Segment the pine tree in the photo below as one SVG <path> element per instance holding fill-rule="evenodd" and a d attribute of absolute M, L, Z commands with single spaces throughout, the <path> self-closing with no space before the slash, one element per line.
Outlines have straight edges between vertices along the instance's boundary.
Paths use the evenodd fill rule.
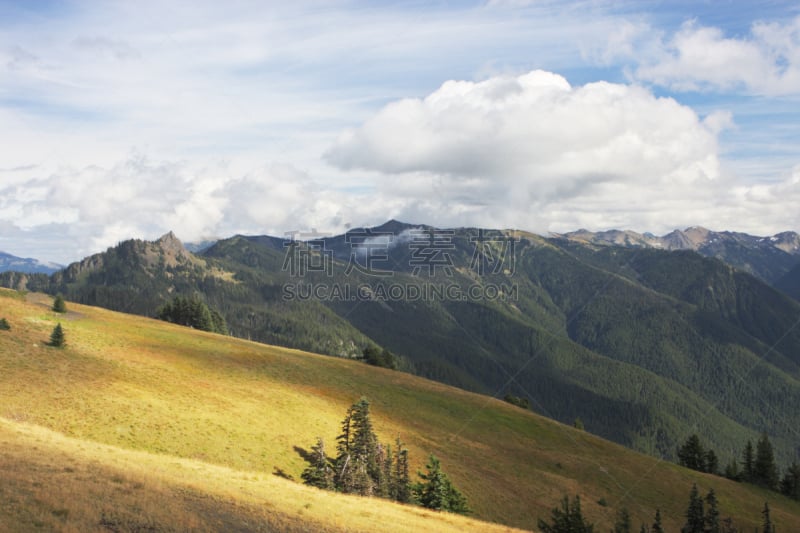
<path fill-rule="evenodd" d="M 65 302 L 62 296 L 59 293 L 55 298 L 53 303 L 52 310 L 58 313 L 64 313 L 67 311 Z"/>
<path fill-rule="evenodd" d="M 743 467 L 741 475 L 742 481 L 748 482 L 752 482 L 754 478 L 754 451 L 752 442 L 748 440 L 743 455 Z"/>
<path fill-rule="evenodd" d="M 718 502 L 713 488 L 708 491 L 705 501 L 706 505 L 705 520 L 704 518 L 705 526 L 704 533 L 721 533 L 720 519 L 718 507 Z"/>
<path fill-rule="evenodd" d="M 420 505 L 430 509 L 446 511 L 462 514 L 468 513 L 469 509 L 465 498 L 452 484 L 448 477 L 441 469 L 440 461 L 434 455 L 430 455 L 429 460 L 426 466 L 427 472 L 419 472 L 418 474 L 422 481 L 414 487 L 416 498 Z"/>
<path fill-rule="evenodd" d="M 613 533 L 631 533 L 631 519 L 630 514 L 627 508 L 622 508 L 618 513 L 613 529 Z"/>
<path fill-rule="evenodd" d="M 375 495 L 384 498 L 389 497 L 389 486 L 391 467 L 387 473 L 386 463 L 387 461 L 387 447 L 380 443 L 377 443 L 374 454 L 375 472 L 375 486 L 374 491 Z"/>
<path fill-rule="evenodd" d="M 371 495 L 380 483 L 383 465 L 379 460 L 376 453 L 377 447 L 377 438 L 373 432 L 369 412 L 369 403 L 365 397 L 349 408 L 346 416 L 342 423 L 342 432 L 337 439 L 337 456 L 334 462 L 336 488 L 342 492 L 366 495 Z"/>
<path fill-rule="evenodd" d="M 704 519 L 703 500 L 700 498 L 696 484 L 694 484 L 690 493 L 690 499 L 686 514 L 687 521 L 681 530 L 681 533 L 703 533 L 704 525 Z"/>
<path fill-rule="evenodd" d="M 389 492 L 390 498 L 400 502 L 407 503 L 411 501 L 412 497 L 412 489 L 409 477 L 408 449 L 405 449 L 399 437 L 396 440 L 396 450 L 391 468 Z"/>
<path fill-rule="evenodd" d="M 770 513 L 769 507 L 767 502 L 765 502 L 764 508 L 762 512 L 763 520 L 762 533 L 775 533 L 774 527 L 771 522 Z"/>
<path fill-rule="evenodd" d="M 302 472 L 301 477 L 305 484 L 329 490 L 334 489 L 333 476 L 333 472 L 328 458 L 325 453 L 324 442 L 322 438 L 318 437 L 316 443 L 312 448 L 312 464 Z"/>
<path fill-rule="evenodd" d="M 687 440 L 678 450 L 677 454 L 679 459 L 679 464 L 688 468 L 699 471 L 706 471 L 706 453 L 697 435 L 693 433 Z"/>
<path fill-rule="evenodd" d="M 654 522 L 651 529 L 651 533 L 664 533 L 660 511 L 658 508 L 656 511 Z"/>
<path fill-rule="evenodd" d="M 753 470 L 753 477 L 752 481 L 757 484 L 773 490 L 777 488 L 779 476 L 774 457 L 773 449 L 765 431 L 757 444 L 755 460 Z"/>
<path fill-rule="evenodd" d="M 50 337 L 49 345 L 55 347 L 63 347 L 66 345 L 65 336 L 62 327 L 59 322 L 53 330 Z"/>
<path fill-rule="evenodd" d="M 739 470 L 739 465 L 738 461 L 734 458 L 730 462 L 725 469 L 724 476 L 729 479 L 735 481 L 742 481 L 742 474 Z"/>
<path fill-rule="evenodd" d="M 710 473 L 716 475 L 719 473 L 719 462 L 717 457 L 713 449 L 709 449 L 705 455 L 705 472 Z"/>
<path fill-rule="evenodd" d="M 9 330 L 12 328 L 11 327 L 6 318 L 0 318 L 0 330 Z"/>
<path fill-rule="evenodd" d="M 337 438 L 337 455 L 334 464 L 334 479 L 336 489 L 342 492 L 348 493 L 353 491 L 352 472 L 353 465 L 351 462 L 352 428 L 351 429 L 352 411 L 352 406 L 348 411 L 342 423 L 342 432 Z"/>
<path fill-rule="evenodd" d="M 797 462 L 793 462 L 788 468 L 780 484 L 780 489 L 781 493 L 795 500 L 800 500 L 800 466 Z"/>
<path fill-rule="evenodd" d="M 556 507 L 551 512 L 551 516 L 552 524 L 540 519 L 538 521 L 538 526 L 541 531 L 545 533 L 593 533 L 593 524 L 586 523 L 582 515 L 579 495 L 575 497 L 571 506 L 568 496 L 564 496 L 560 508 Z"/>

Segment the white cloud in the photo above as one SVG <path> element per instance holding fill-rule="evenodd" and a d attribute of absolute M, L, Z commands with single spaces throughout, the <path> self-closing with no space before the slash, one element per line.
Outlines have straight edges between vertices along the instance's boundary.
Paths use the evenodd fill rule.
<path fill-rule="evenodd" d="M 639 87 L 600 82 L 572 88 L 563 77 L 548 72 L 534 71 L 518 77 L 496 77 L 478 83 L 449 81 L 425 99 L 407 99 L 390 103 L 360 127 L 346 132 L 328 152 L 326 159 L 343 170 L 362 169 L 401 175 L 399 182 L 409 181 L 413 195 L 418 194 L 417 182 L 434 177 L 440 193 L 461 202 L 477 205 L 508 201 L 532 205 L 585 194 L 602 183 L 667 183 L 685 188 L 720 178 L 716 133 L 726 124 L 724 114 L 715 115 L 704 122 L 691 109 L 668 98 L 658 98 Z"/>
<path fill-rule="evenodd" d="M 732 132 L 732 113 L 718 109 L 709 93 L 691 96 L 698 112 L 670 98 L 657 98 L 645 88 L 590 80 L 626 80 L 622 67 L 631 67 L 631 79 L 671 87 L 732 88 L 767 94 L 788 94 L 796 87 L 798 20 L 756 24 L 745 38 L 695 23 L 668 37 L 658 26 L 658 16 L 602 2 L 494 1 L 481 4 L 369 6 L 351 2 L 285 3 L 178 1 L 166 3 L 94 3 L 3 21 L 0 50 L 0 248 L 63 263 L 130 237 L 152 238 L 172 229 L 184 240 L 237 233 L 280 233 L 290 230 L 342 231 L 345 224 L 368 225 L 393 217 L 420 223 L 522 227 L 540 231 L 625 226 L 648 231 L 697 224 L 745 230 L 798 228 L 798 216 L 781 198 L 793 198 L 790 178 L 781 191 L 767 180 L 797 162 L 796 124 L 783 99 L 752 99 L 735 109 L 738 129 Z M 737 173 L 747 168 L 748 183 L 732 179 L 717 147 L 722 137 L 724 153 L 737 152 Z M 766 208 L 754 198 L 775 201 L 768 218 L 757 213 Z M 558 70 L 580 85 L 543 69 Z"/>
<path fill-rule="evenodd" d="M 703 26 L 694 21 L 688 21 L 670 38 L 664 42 L 659 42 L 657 51 L 653 52 L 651 40 L 649 54 L 638 54 L 639 65 L 633 72 L 634 78 L 683 91 L 711 90 L 724 91 L 744 91 L 748 93 L 762 95 L 795 95 L 800 93 L 800 16 L 783 23 L 754 23 L 747 37 L 727 37 L 720 28 Z M 641 33 L 635 33 L 624 43 L 615 43 L 613 48 L 619 50 L 632 46 L 632 41 L 649 42 Z"/>

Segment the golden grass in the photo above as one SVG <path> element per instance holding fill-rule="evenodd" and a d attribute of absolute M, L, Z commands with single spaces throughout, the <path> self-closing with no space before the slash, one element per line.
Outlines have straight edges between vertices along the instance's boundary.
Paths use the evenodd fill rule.
<path fill-rule="evenodd" d="M 26 531 L 36 528 L 47 530 L 80 532 L 153 528 L 158 531 L 379 531 L 513 531 L 506 527 L 480 522 L 459 516 L 428 511 L 417 507 L 397 505 L 382 500 L 341 495 L 320 491 L 265 473 L 245 472 L 193 460 L 151 454 L 70 438 L 38 426 L 0 419 L 0 477 L 3 481 L 0 491 L 0 507 L 3 529 Z"/>
<path fill-rule="evenodd" d="M 351 498 L 309 489 L 270 475 L 277 468 L 297 478 L 305 465 L 295 446 L 309 448 L 317 435 L 324 437 L 331 453 L 345 409 L 363 394 L 370 399 L 376 429 L 382 441 L 393 441 L 398 434 L 408 445 L 415 468 L 421 468 L 429 452 L 440 457 L 445 470 L 465 493 L 478 518 L 531 529 L 566 494 L 581 494 L 585 514 L 602 529 L 609 527 L 618 508 L 628 507 L 637 524 L 651 522 L 656 508 L 661 508 L 668 529 L 679 530 L 693 481 L 705 492 L 712 486 L 720 498 L 723 515 L 732 515 L 742 530 L 759 525 L 762 502 L 769 499 L 774 519 L 781 530 L 800 530 L 800 505 L 772 493 L 694 472 L 639 454 L 501 402 L 415 377 L 344 360 L 248 342 L 67 302 L 70 313 L 57 316 L 49 310 L 51 299 L 40 294 L 21 298 L 11 291 L 0 291 L 0 316 L 8 317 L 13 330 L 0 333 L 0 416 L 31 430 L 32 424 L 71 437 L 57 443 L 77 442 L 76 446 L 112 446 L 115 457 L 136 452 L 167 465 L 188 460 L 199 471 L 233 472 L 269 487 L 293 487 L 285 501 L 275 501 L 270 490 L 284 492 L 290 489 L 247 489 L 263 499 L 250 500 L 221 474 L 217 486 L 205 474 L 191 482 L 197 494 L 227 493 L 234 509 L 255 506 L 256 514 L 271 504 L 277 519 L 296 516 L 295 499 L 318 497 L 301 515 L 309 520 L 314 506 L 351 509 L 342 517 L 318 523 L 333 528 L 401 528 L 404 522 L 379 518 L 391 509 L 432 520 L 430 512 L 380 501 Z M 176 471 L 160 481 L 138 480 L 156 495 L 165 486 L 179 507 L 184 504 L 176 491 L 187 472 Z M 44 345 L 57 320 L 63 323 L 68 345 L 63 351 Z M 486 530 L 486 524 L 459 523 L 462 529 Z M 122 464 L 124 475 L 137 473 L 130 462 Z M 358 527 L 347 521 L 363 515 Z M 382 514 L 368 514 L 373 507 Z"/>

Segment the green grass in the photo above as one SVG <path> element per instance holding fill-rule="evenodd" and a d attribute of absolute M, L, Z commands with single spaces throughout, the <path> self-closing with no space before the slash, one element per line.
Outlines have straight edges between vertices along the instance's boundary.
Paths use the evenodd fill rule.
<path fill-rule="evenodd" d="M 477 518 L 530 529 L 566 494 L 581 494 L 586 516 L 603 528 L 610 526 L 619 507 L 630 509 L 637 529 L 640 521 L 650 523 L 658 506 L 670 531 L 679 529 L 693 481 L 705 492 L 712 486 L 719 496 L 723 515 L 731 515 L 743 531 L 758 526 L 764 501 L 769 500 L 775 522 L 781 530 L 800 530 L 800 505 L 772 493 L 687 470 L 632 451 L 502 402 L 419 378 L 350 361 L 253 343 L 72 303 L 66 316 L 50 312 L 51 298 L 31 293 L 25 301 L 12 292 L 0 290 L 0 313 L 14 325 L 12 331 L 0 332 L 0 412 L 4 455 L 12 442 L 31 443 L 20 435 L 48 435 L 41 455 L 28 452 L 31 473 L 42 460 L 54 468 L 68 467 L 69 457 L 81 468 L 97 460 L 102 471 L 100 487 L 140 483 L 143 501 L 167 499 L 175 509 L 189 509 L 183 486 L 191 484 L 194 498 L 222 498 L 222 507 L 249 520 L 264 520 L 264 508 L 278 522 L 303 512 L 299 520 L 335 529 L 395 529 L 423 510 L 371 500 L 359 522 L 356 511 L 326 522 L 324 509 L 359 509 L 361 499 L 316 491 L 271 475 L 278 468 L 297 479 L 305 464 L 294 447 L 310 448 L 316 436 L 322 436 L 331 450 L 346 408 L 363 395 L 370 398 L 376 431 L 382 441 L 393 441 L 398 434 L 408 445 L 415 470 L 422 467 L 429 452 L 441 457 L 444 470 L 465 494 Z M 76 503 L 90 497 L 93 483 L 88 476 L 85 488 L 75 480 L 75 501 L 66 503 L 48 514 L 46 524 L 98 519 L 103 507 Z M 23 518 L 24 511 L 11 513 L 0 503 L 0 513 L 15 520 L 45 520 L 35 501 L 16 495 L 22 509 L 40 518 Z M 57 320 L 62 321 L 68 345 L 64 350 L 44 345 Z M 457 522 L 462 529 L 486 530 L 486 523 Z M 387 521 L 379 517 L 390 510 L 405 518 Z M 422 520 L 456 519 L 427 512 Z M 315 499 L 308 510 L 298 504 L 313 493 Z M 149 467 L 134 468 L 133 452 Z M 429 530 L 441 528 L 429 522 L 415 526 Z M 167 519 L 148 512 L 154 521 Z M 285 490 L 294 496 L 277 498 Z M 252 487 L 240 479 L 256 480 Z M 170 465 L 191 465 L 172 470 Z"/>

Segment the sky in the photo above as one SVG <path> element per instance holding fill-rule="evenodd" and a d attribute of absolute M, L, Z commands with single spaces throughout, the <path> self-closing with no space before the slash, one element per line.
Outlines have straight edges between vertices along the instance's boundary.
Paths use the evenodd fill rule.
<path fill-rule="evenodd" d="M 800 228 L 800 5 L 795 2 L 675 1 L 577 1 L 519 0 L 399 2 L 315 1 L 14 1 L 0 0 L 0 251 L 66 264 L 130 238 L 153 239 L 171 230 L 187 242 L 246 234 L 282 235 L 292 231 L 344 232 L 348 227 L 376 225 L 390 219 L 443 227 L 472 226 L 521 229 L 541 233 L 618 228 L 660 234 L 694 225 L 766 235 Z"/>

